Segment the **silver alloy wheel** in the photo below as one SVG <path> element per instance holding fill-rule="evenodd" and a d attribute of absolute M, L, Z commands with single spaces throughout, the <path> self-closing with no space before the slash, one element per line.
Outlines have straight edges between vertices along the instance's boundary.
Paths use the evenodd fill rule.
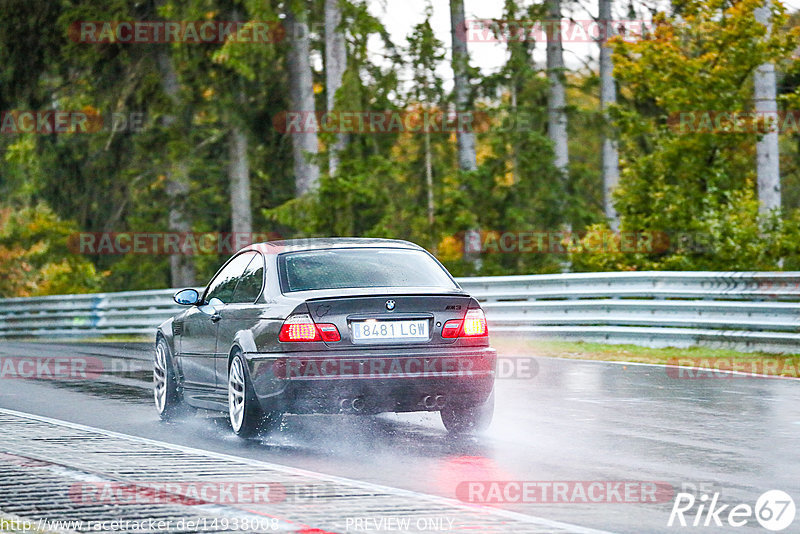
<path fill-rule="evenodd" d="M 232 362 L 229 374 L 228 390 L 229 410 L 230 422 L 234 431 L 238 433 L 242 426 L 244 418 L 245 404 L 245 387 L 243 367 L 239 357 L 235 357 Z"/>
<path fill-rule="evenodd" d="M 159 342 L 156 346 L 153 375 L 154 381 L 154 393 L 156 408 L 160 414 L 164 412 L 167 400 L 167 362 L 166 349 L 163 342 Z"/>

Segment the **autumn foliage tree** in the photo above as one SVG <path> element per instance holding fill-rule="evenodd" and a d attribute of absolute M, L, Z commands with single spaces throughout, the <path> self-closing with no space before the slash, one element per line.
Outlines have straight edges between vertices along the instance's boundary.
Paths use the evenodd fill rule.
<path fill-rule="evenodd" d="M 793 257 L 791 213 L 784 222 L 772 216 L 760 217 L 755 189 L 755 146 L 765 124 L 753 119 L 730 119 L 732 113 L 753 111 L 753 73 L 763 62 L 785 63 L 799 42 L 795 31 L 775 31 L 767 37 L 765 26 L 756 22 L 754 11 L 763 4 L 760 0 L 689 0 L 678 3 L 674 14 L 658 13 L 654 18 L 652 31 L 636 39 L 618 37 L 613 40 L 615 76 L 620 86 L 620 104 L 610 109 L 620 133 L 621 181 L 615 197 L 623 232 L 652 232 L 672 239 L 650 254 L 574 254 L 575 266 L 586 269 L 778 269 L 783 259 Z M 771 15 L 776 29 L 786 21 L 783 6 L 774 2 Z"/>

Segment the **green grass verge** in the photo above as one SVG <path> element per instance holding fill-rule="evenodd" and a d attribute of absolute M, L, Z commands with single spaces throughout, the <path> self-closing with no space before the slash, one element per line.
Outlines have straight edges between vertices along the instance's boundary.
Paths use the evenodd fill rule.
<path fill-rule="evenodd" d="M 110 343 L 154 343 L 154 336 L 136 335 L 111 335 L 107 336 L 86 338 L 77 339 L 74 341 L 81 343 L 101 343 L 105 342 Z"/>
<path fill-rule="evenodd" d="M 701 347 L 679 348 L 651 348 L 632 345 L 613 345 L 597 343 L 526 339 L 522 337 L 493 334 L 492 344 L 502 356 L 529 355 L 588 360 L 673 365 L 718 370 L 736 370 L 741 372 L 779 376 L 800 377 L 800 354 L 775 354 L 759 352 L 740 352 L 736 350 Z"/>

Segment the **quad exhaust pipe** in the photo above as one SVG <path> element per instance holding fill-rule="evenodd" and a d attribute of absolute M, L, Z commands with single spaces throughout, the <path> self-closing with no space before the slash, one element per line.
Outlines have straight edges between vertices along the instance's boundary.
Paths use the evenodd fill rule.
<path fill-rule="evenodd" d="M 438 395 L 434 396 L 428 395 L 423 398 L 423 404 L 425 408 L 431 410 L 444 408 L 446 401 L 445 397 L 442 395 Z"/>
<path fill-rule="evenodd" d="M 365 401 L 363 397 L 357 397 L 353 399 L 343 398 L 339 401 L 339 408 L 341 412 L 360 412 L 364 410 L 365 406 Z M 422 403 L 426 409 L 430 410 L 443 409 L 446 404 L 446 397 L 443 395 L 427 395 L 422 399 Z"/>
<path fill-rule="evenodd" d="M 339 403 L 340 410 L 344 412 L 351 411 L 359 412 L 364 409 L 365 403 L 363 397 L 357 397 L 351 400 L 346 398 L 341 399 Z"/>

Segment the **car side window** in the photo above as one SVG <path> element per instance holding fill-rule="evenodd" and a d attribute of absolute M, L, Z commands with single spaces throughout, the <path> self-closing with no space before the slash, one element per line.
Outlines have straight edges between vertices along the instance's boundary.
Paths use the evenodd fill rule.
<path fill-rule="evenodd" d="M 229 303 L 233 301 L 233 297 L 236 286 L 248 265 L 257 253 L 253 251 L 238 255 L 225 266 L 210 283 L 205 295 L 205 301 L 208 302 L 213 298 L 217 298 L 224 303 Z"/>
<path fill-rule="evenodd" d="M 263 283 L 265 269 L 264 264 L 264 260 L 261 254 L 256 253 L 242 275 L 236 288 L 231 302 L 238 303 L 254 303 L 261 291 Z"/>

